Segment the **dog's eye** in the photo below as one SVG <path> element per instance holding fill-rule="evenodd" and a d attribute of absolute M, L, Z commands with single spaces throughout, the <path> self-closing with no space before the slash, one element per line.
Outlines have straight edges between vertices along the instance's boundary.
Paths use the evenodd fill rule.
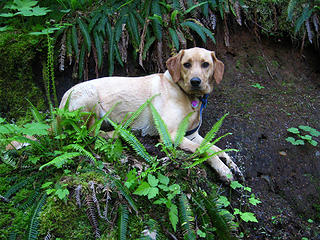
<path fill-rule="evenodd" d="M 209 63 L 208 62 L 204 62 L 201 64 L 202 68 L 205 68 L 209 67 Z"/>
<path fill-rule="evenodd" d="M 188 63 L 184 63 L 183 66 L 186 68 L 190 68 L 191 67 L 191 63 L 187 62 Z"/>

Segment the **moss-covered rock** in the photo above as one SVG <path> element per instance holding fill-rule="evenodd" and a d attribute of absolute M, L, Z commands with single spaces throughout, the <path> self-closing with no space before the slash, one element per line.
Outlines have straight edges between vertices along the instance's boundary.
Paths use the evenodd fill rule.
<path fill-rule="evenodd" d="M 36 83 L 35 75 L 33 71 L 33 66 L 36 66 L 35 59 L 39 42 L 39 40 L 27 35 L 19 35 L 12 33 L 0 33 L 0 61 L 1 65 L 0 70 L 0 116 L 5 117 L 8 119 L 17 119 L 20 117 L 25 115 L 29 107 L 26 99 L 30 100 L 38 109 L 44 109 L 45 103 L 44 105 L 45 99 L 44 94 Z"/>

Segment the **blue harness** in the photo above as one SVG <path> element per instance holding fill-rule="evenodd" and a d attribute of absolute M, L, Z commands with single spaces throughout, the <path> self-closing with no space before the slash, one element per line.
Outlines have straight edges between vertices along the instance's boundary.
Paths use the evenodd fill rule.
<path fill-rule="evenodd" d="M 201 103 L 200 112 L 200 119 L 199 123 L 197 127 L 191 130 L 186 132 L 185 136 L 187 136 L 191 135 L 197 131 L 200 127 L 202 123 L 202 113 L 203 111 L 206 107 L 207 103 L 207 99 L 209 95 L 207 94 L 206 94 L 200 98 Z"/>

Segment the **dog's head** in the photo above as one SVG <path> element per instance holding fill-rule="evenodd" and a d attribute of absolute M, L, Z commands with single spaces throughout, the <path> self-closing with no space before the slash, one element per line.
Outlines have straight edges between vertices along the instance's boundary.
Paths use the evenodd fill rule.
<path fill-rule="evenodd" d="M 224 65 L 221 61 L 216 58 L 214 51 L 210 51 L 205 49 L 196 47 L 190 49 L 182 50 L 176 55 L 168 59 L 166 63 L 169 72 L 174 82 L 178 83 L 181 88 L 187 93 L 192 95 L 201 96 L 205 94 L 209 94 L 213 89 L 213 81 L 214 79 L 218 85 L 222 79 L 224 71 Z"/>

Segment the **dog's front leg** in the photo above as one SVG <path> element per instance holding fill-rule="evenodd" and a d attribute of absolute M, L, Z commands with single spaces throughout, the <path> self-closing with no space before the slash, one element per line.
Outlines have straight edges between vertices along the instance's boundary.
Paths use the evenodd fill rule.
<path fill-rule="evenodd" d="M 242 178 L 243 176 L 240 170 L 237 165 L 233 162 L 229 155 L 224 152 L 222 152 L 218 154 L 214 156 L 213 156 L 207 160 L 210 166 L 216 170 L 222 180 L 226 182 L 229 182 L 234 180 L 233 174 L 234 174 L 241 177 Z M 203 138 L 196 131 L 190 138 L 191 140 L 185 137 L 180 146 L 183 149 L 187 149 L 191 147 L 193 151 L 191 152 L 195 152 L 196 148 L 200 145 L 203 140 Z M 218 152 L 222 150 L 220 148 L 216 146 L 212 146 L 211 151 Z M 222 161 L 223 158 L 226 161 Z"/>

